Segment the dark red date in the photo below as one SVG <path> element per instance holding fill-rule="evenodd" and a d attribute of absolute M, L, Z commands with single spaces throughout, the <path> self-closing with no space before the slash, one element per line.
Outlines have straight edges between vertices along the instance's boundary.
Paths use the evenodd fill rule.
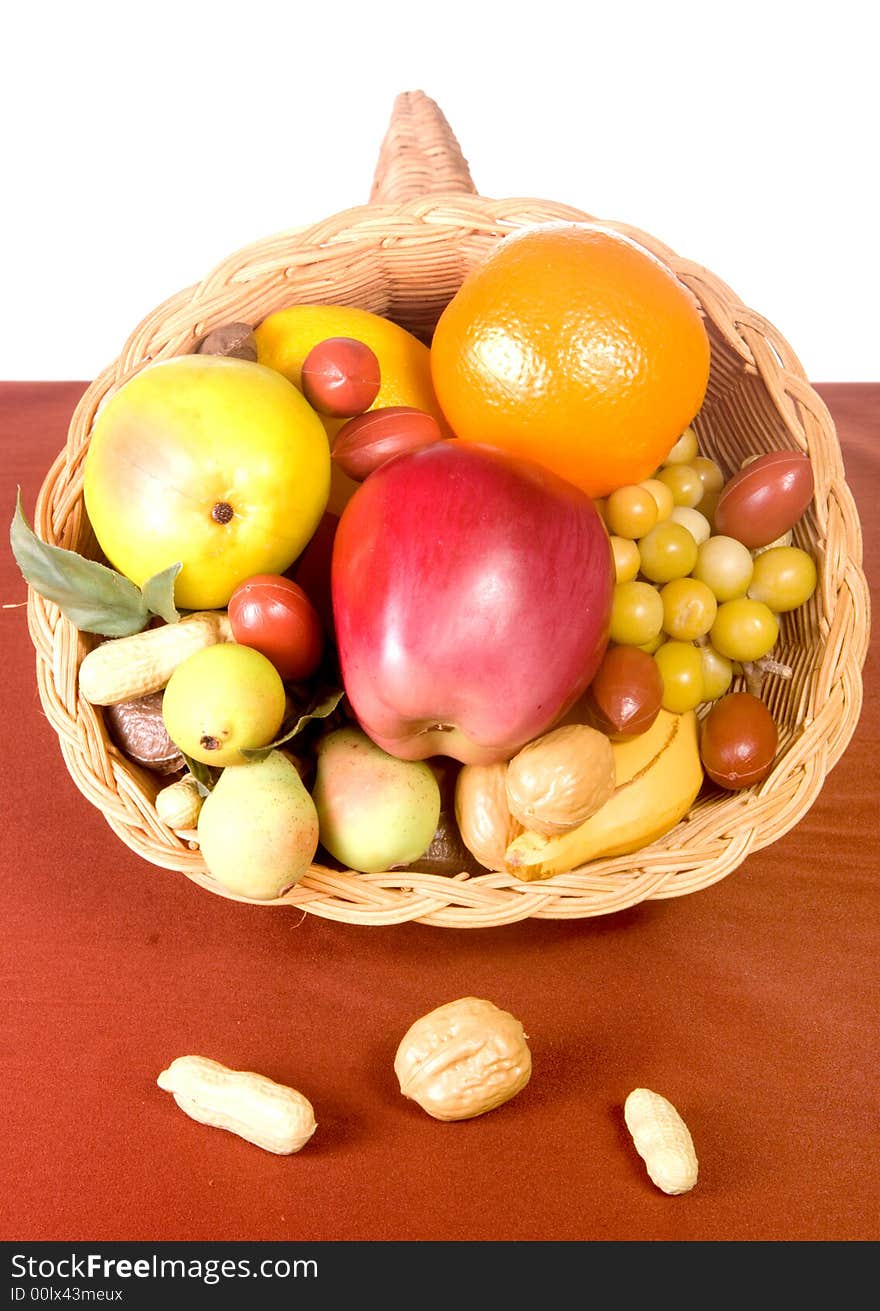
<path fill-rule="evenodd" d="M 806 455 L 786 451 L 775 451 L 757 458 L 738 471 L 725 485 L 720 494 L 714 513 L 714 533 L 734 538 L 752 550 L 768 545 L 789 531 L 804 514 L 814 494 L 814 478 L 811 462 Z"/>
<path fill-rule="evenodd" d="M 700 749 L 702 762 L 707 774 L 718 785 L 727 790 L 736 791 L 762 781 L 769 773 L 775 760 L 778 744 L 778 729 L 770 711 L 759 698 L 748 692 L 735 692 L 726 695 L 713 704 L 702 724 Z"/>

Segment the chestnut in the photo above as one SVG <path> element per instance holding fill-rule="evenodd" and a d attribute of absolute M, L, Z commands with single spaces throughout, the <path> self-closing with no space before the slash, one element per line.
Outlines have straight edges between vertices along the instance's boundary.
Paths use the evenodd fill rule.
<path fill-rule="evenodd" d="M 164 692 L 161 690 L 141 697 L 113 704 L 102 708 L 111 739 L 129 760 L 162 775 L 170 775 L 178 772 L 185 766 L 181 752 L 171 740 L 164 725 L 162 707 Z"/>

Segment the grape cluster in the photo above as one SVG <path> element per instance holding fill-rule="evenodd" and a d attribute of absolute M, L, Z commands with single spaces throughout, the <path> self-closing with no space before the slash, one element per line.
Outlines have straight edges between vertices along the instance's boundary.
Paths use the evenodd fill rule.
<path fill-rule="evenodd" d="M 791 544 L 791 531 L 767 546 L 752 551 L 734 536 L 714 533 L 713 514 L 727 481 L 719 464 L 699 452 L 696 433 L 688 427 L 653 476 L 639 483 L 622 486 L 597 503 L 610 536 L 616 576 L 610 631 L 612 644 L 638 647 L 652 655 L 662 675 L 664 708 L 678 714 L 723 697 L 742 668 L 769 655 L 779 638 L 780 615 L 808 602 L 817 585 L 817 569 L 811 554 Z"/>

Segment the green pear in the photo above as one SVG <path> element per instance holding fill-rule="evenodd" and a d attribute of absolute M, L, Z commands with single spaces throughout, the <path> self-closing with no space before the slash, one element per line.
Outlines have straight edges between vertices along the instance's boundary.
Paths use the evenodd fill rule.
<path fill-rule="evenodd" d="M 186 658 L 173 672 L 164 692 L 162 706 L 163 718 L 168 735 L 182 752 L 200 762 L 221 767 L 244 764 L 247 759 L 241 749 L 261 748 L 272 741 L 282 725 L 286 708 L 286 694 L 281 676 L 265 655 L 255 649 L 232 642 L 220 642 L 197 651 Z"/>
<path fill-rule="evenodd" d="M 202 854 L 210 874 L 228 891 L 251 899 L 272 900 L 300 881 L 310 866 L 318 844 L 319 830 L 315 806 L 292 761 L 278 749 L 263 758 L 225 768 L 202 806 L 198 821 L 198 836 Z"/>
<path fill-rule="evenodd" d="M 321 843 L 335 858 L 351 869 L 363 873 L 379 872 L 415 861 L 428 849 L 439 823 L 441 800 L 439 782 L 427 762 L 401 760 L 383 751 L 360 728 L 340 728 L 324 736 L 318 743 L 316 775 L 312 795 L 319 819 Z"/>

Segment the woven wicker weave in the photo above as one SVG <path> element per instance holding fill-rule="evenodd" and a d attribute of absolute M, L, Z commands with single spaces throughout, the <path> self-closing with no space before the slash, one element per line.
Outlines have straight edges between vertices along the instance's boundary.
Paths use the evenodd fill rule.
<path fill-rule="evenodd" d="M 750 852 L 776 841 L 803 818 L 853 734 L 860 712 L 870 618 L 860 528 L 832 420 L 789 345 L 763 317 L 743 305 L 724 282 L 637 229 L 613 223 L 663 260 L 695 295 L 704 312 L 713 350 L 708 397 L 695 424 L 701 447 L 730 474 L 747 455 L 783 447 L 809 454 L 815 474 L 815 501 L 795 531 L 795 541 L 815 554 L 821 580 L 812 601 L 783 620 L 778 653 L 793 669 L 791 680 L 776 679 L 765 695 L 780 728 L 780 752 L 774 770 L 761 786 L 727 795 L 705 790 L 687 819 L 662 839 L 633 856 L 594 862 L 582 871 L 528 884 L 506 875 L 353 874 L 314 865 L 300 885 L 270 905 L 290 905 L 320 916 L 356 924 L 387 924 L 414 920 L 439 926 L 487 928 L 531 917 L 582 919 L 620 910 L 649 898 L 672 898 L 706 888 L 735 870 Z M 539 199 L 488 199 L 477 194 L 455 137 L 437 105 L 419 91 L 398 96 L 381 150 L 370 202 L 310 226 L 262 240 L 232 255 L 198 283 L 160 305 L 132 331 L 117 360 L 90 385 L 72 417 L 68 438 L 42 485 L 33 519 L 43 540 L 90 554 L 95 546 L 82 504 L 83 459 L 96 409 L 105 398 L 148 362 L 192 351 L 209 329 L 237 319 L 254 323 L 285 305 L 312 301 L 357 305 L 396 320 L 425 339 L 467 271 L 504 235 L 529 222 L 593 219 L 582 211 Z M 77 695 L 78 666 L 90 643 L 52 605 L 30 590 L 28 611 L 40 698 L 73 781 L 125 844 L 154 866 L 181 872 L 208 890 L 228 896 L 207 874 L 196 845 L 162 825 L 153 806 L 160 780 L 126 761 L 108 739 L 100 711 Z"/>

